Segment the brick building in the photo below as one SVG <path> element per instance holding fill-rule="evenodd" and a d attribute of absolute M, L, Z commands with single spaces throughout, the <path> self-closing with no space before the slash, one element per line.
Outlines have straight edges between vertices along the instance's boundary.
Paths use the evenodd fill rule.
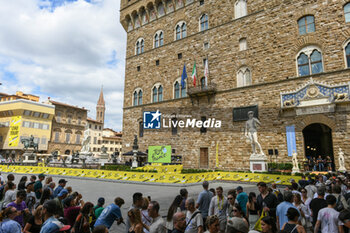
<path fill-rule="evenodd" d="M 295 150 L 301 162 L 305 157 L 330 156 L 338 167 L 338 152 L 341 147 L 345 154 L 346 167 L 350 169 L 350 147 L 349 143 L 350 111 L 349 93 L 350 68 L 350 1 L 276 0 L 271 1 L 259 0 L 254 1 L 238 0 L 121 0 L 120 21 L 127 33 L 126 69 L 125 76 L 123 122 L 123 146 L 128 152 L 131 148 L 134 135 L 139 135 L 140 150 L 146 151 L 149 145 L 171 145 L 173 154 L 182 156 L 182 162 L 186 168 L 215 168 L 217 146 L 219 157 L 219 168 L 234 170 L 249 170 L 250 145 L 243 136 L 247 111 L 253 110 L 261 123 L 258 133 L 259 141 L 266 155 L 272 155 L 269 159 L 280 162 L 291 162 L 291 149 Z M 189 129 L 174 127 L 149 130 L 143 128 L 143 112 L 158 110 L 172 121 L 180 119 L 182 115 L 189 115 L 193 118 L 203 120 L 214 118 L 223 122 L 220 129 L 207 128 Z M 196 87 L 190 77 L 195 62 L 197 74 Z M 181 85 L 184 64 L 187 70 L 186 83 Z M 209 74 L 205 79 L 204 70 L 207 61 Z"/>

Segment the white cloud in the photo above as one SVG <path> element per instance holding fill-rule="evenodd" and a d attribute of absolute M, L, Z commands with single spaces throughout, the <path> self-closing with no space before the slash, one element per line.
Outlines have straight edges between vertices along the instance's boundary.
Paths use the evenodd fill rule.
<path fill-rule="evenodd" d="M 45 98 L 49 96 L 56 100 L 90 109 L 89 116 L 95 117 L 95 108 L 101 86 L 104 86 L 106 106 L 106 126 L 121 131 L 124 79 L 124 66 L 126 39 L 126 34 L 119 22 L 119 14 L 120 0 L 110 0 L 96 1 L 92 4 L 81 0 L 64 4 L 53 11 L 38 8 L 38 0 L 18 0 L 12 1 L 0 0 L 0 79 L 3 84 L 0 88 L 0 92 L 13 93 L 18 90 L 40 95 Z"/>

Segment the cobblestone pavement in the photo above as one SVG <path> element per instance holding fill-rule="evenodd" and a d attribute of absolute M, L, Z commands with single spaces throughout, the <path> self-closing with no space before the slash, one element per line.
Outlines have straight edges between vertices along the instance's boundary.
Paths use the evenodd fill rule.
<path fill-rule="evenodd" d="M 126 201 L 122 208 L 122 214 L 125 219 L 128 210 L 132 203 L 132 196 L 134 192 L 141 192 L 145 196 L 151 196 L 152 200 L 158 201 L 160 205 L 160 213 L 162 216 L 166 216 L 168 208 L 177 194 L 178 196 L 180 188 L 186 188 L 189 193 L 189 197 L 193 197 L 196 199 L 198 195 L 202 190 L 201 184 L 190 185 L 186 186 L 181 186 L 153 184 L 133 184 L 129 183 L 113 182 L 102 180 L 81 178 L 77 178 L 53 176 L 53 181 L 57 183 L 60 178 L 64 178 L 68 181 L 67 186 L 71 186 L 75 192 L 76 190 L 83 195 L 83 200 L 92 202 L 95 204 L 100 196 L 106 198 L 106 205 L 112 203 L 115 197 L 121 197 Z M 225 195 L 229 189 L 235 188 L 239 185 L 242 186 L 247 194 L 252 191 L 258 192 L 256 184 L 239 183 L 229 182 L 210 182 L 210 187 L 215 188 L 222 185 Z M 115 222 L 110 230 L 113 233 L 125 233 L 125 225 L 122 224 L 118 226 Z M 20 181 L 21 174 L 15 174 L 15 182 L 16 184 Z M 2 172 L 2 176 L 6 179 L 7 174 Z M 30 174 L 26 176 L 29 178 Z"/>

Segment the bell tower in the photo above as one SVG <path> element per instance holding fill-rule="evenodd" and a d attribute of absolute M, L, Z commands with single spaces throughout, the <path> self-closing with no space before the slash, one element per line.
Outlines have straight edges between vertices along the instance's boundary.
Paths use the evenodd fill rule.
<path fill-rule="evenodd" d="M 102 86 L 100 93 L 96 108 L 96 121 L 103 123 L 104 123 L 105 111 L 105 103 L 103 95 L 103 88 Z"/>

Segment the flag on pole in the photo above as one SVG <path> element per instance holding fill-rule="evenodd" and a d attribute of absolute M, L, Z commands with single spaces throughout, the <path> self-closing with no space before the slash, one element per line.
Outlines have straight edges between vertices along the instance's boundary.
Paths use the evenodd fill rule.
<path fill-rule="evenodd" d="M 187 77 L 186 69 L 186 65 L 184 63 L 183 72 L 181 78 L 181 87 L 184 88 L 185 86 L 185 80 Z"/>
<path fill-rule="evenodd" d="M 219 157 L 218 152 L 219 148 L 219 144 L 217 141 L 216 148 L 216 166 L 218 169 L 219 165 Z"/>
<path fill-rule="evenodd" d="M 205 61 L 205 68 L 204 73 L 205 79 L 205 83 L 206 87 L 208 84 L 207 80 L 208 81 L 209 72 L 208 63 L 208 57 Z"/>
<path fill-rule="evenodd" d="M 196 72 L 197 74 L 196 69 L 196 62 L 194 62 L 194 65 L 192 73 L 193 85 L 196 86 L 196 74 L 197 76 Z"/>

